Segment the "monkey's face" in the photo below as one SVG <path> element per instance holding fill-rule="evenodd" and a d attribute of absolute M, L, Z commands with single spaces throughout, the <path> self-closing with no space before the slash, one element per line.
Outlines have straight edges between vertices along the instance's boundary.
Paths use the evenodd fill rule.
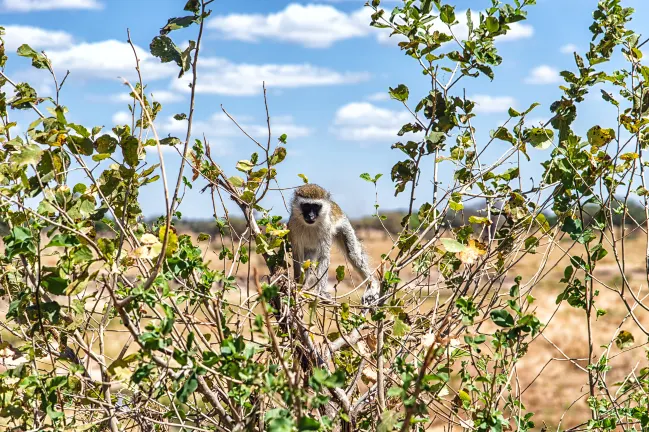
<path fill-rule="evenodd" d="M 300 209 L 305 222 L 308 224 L 314 224 L 319 216 L 322 208 L 322 204 L 310 203 L 300 203 Z"/>

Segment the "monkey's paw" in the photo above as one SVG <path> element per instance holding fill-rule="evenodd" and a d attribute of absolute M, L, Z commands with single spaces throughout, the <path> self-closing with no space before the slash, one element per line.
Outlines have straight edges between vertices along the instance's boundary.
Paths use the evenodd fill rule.
<path fill-rule="evenodd" d="M 361 299 L 362 306 L 369 307 L 374 306 L 378 303 L 379 297 L 379 288 L 377 282 L 372 282 L 366 289 Z"/>

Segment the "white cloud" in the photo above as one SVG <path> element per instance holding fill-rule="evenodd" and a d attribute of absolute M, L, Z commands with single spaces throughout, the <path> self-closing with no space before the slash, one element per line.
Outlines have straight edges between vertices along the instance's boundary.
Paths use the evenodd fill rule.
<path fill-rule="evenodd" d="M 219 94 L 237 96 L 248 96 L 258 94 L 262 91 L 262 82 L 265 82 L 268 89 L 324 86 L 355 83 L 369 79 L 369 74 L 348 72 L 342 73 L 309 64 L 265 64 L 261 65 L 249 64 L 236 64 L 221 58 L 204 58 L 197 85 L 195 90 L 199 93 Z M 190 91 L 188 84 L 192 80 L 190 76 L 186 75 L 180 80 L 173 80 L 172 89 L 186 92 Z"/>
<path fill-rule="evenodd" d="M 96 0 L 3 0 L 1 4 L 1 9 L 8 11 L 17 12 L 45 11 L 59 9 L 102 9 L 103 5 Z"/>
<path fill-rule="evenodd" d="M 174 92 L 166 90 L 154 90 L 152 91 L 146 90 L 146 93 L 149 98 L 152 96 L 155 101 L 162 103 L 169 103 L 176 102 L 180 101 L 184 99 L 184 95 L 178 92 Z M 113 102 L 120 102 L 133 103 L 133 99 L 129 93 L 121 93 L 110 96 L 110 100 Z"/>
<path fill-rule="evenodd" d="M 529 117 L 531 118 L 526 118 L 525 123 L 527 125 L 531 127 L 539 127 L 544 125 L 548 122 L 549 118 L 547 117 Z"/>
<path fill-rule="evenodd" d="M 477 113 L 496 113 L 507 112 L 510 107 L 515 107 L 516 101 L 513 97 L 505 96 L 493 96 L 477 94 L 468 98 L 476 103 L 474 110 Z"/>
<path fill-rule="evenodd" d="M 47 96 L 52 95 L 55 91 L 53 87 L 48 83 L 41 83 L 37 88 L 37 94 L 40 96 Z"/>
<path fill-rule="evenodd" d="M 236 125 L 223 112 L 217 112 L 208 119 L 195 121 L 192 124 L 192 133 L 197 136 L 202 136 L 204 133 L 208 138 L 229 137 L 245 137 Z M 271 118 L 271 130 L 274 136 L 278 136 L 285 133 L 291 138 L 300 138 L 311 135 L 310 128 L 295 124 L 294 119 L 290 116 L 275 116 Z M 250 117 L 242 116 L 233 116 L 238 124 L 250 135 L 257 140 L 267 138 L 268 129 L 267 124 L 255 123 Z M 177 133 L 186 132 L 187 128 L 187 120 L 176 120 L 172 117 L 168 117 L 166 122 L 159 126 L 160 130 L 167 133 Z"/>
<path fill-rule="evenodd" d="M 529 75 L 525 79 L 525 83 L 532 84 L 536 84 L 540 85 L 557 83 L 561 81 L 561 78 L 557 69 L 547 65 L 541 65 L 531 70 Z"/>
<path fill-rule="evenodd" d="M 404 124 L 414 120 L 410 113 L 402 111 L 397 111 L 381 108 L 367 102 L 355 102 L 342 106 L 335 114 L 333 131 L 340 139 L 352 141 L 361 141 L 384 140 L 397 137 L 397 133 Z"/>
<path fill-rule="evenodd" d="M 389 94 L 386 92 L 379 92 L 368 95 L 366 99 L 370 101 L 382 101 L 389 100 L 390 98 Z"/>
<path fill-rule="evenodd" d="M 233 139 L 248 139 L 230 119 L 223 112 L 217 112 L 206 120 L 200 120 L 192 122 L 192 134 L 196 137 L 207 137 L 208 141 L 222 154 L 228 153 Z M 289 140 L 308 136 L 313 132 L 310 128 L 298 125 L 291 116 L 272 116 L 271 121 L 271 129 L 274 139 L 283 134 L 287 134 Z M 263 142 L 267 139 L 268 129 L 266 124 L 255 122 L 252 118 L 245 116 L 233 116 L 238 124 L 252 137 Z M 166 121 L 158 126 L 160 132 L 171 134 L 184 134 L 187 129 L 187 120 L 179 121 L 170 116 Z"/>
<path fill-rule="evenodd" d="M 6 33 L 3 38 L 5 42 L 5 49 L 10 52 L 15 52 L 18 47 L 23 44 L 27 44 L 36 50 L 40 50 L 50 48 L 61 48 L 70 46 L 73 42 L 73 36 L 65 31 L 53 31 L 31 26 L 17 25 L 4 25 Z"/>
<path fill-rule="evenodd" d="M 266 15 L 260 14 L 233 14 L 215 17 L 209 21 L 208 28 L 215 30 L 222 38 L 251 42 L 267 39 L 300 44 L 307 47 L 316 48 L 326 48 L 338 41 L 351 38 L 368 36 L 371 30 L 369 26 L 368 13 L 363 9 L 348 13 L 339 10 L 332 6 L 312 4 L 304 5 L 294 3 L 288 5 L 284 10 Z"/>
<path fill-rule="evenodd" d="M 574 44 L 568 43 L 570 44 L 566 44 L 560 47 L 560 52 L 564 54 L 573 54 L 576 50 L 577 52 L 578 47 Z"/>
<path fill-rule="evenodd" d="M 72 76 L 90 78 L 116 79 L 120 76 L 130 79 L 135 79 L 136 75 L 135 66 L 135 60 L 131 46 L 127 43 L 114 40 L 106 40 L 104 41 L 78 44 L 65 49 L 49 51 L 47 54 L 52 61 L 55 68 L 70 70 Z M 140 60 L 140 68 L 144 79 L 148 81 L 177 75 L 178 69 L 175 64 L 167 63 L 162 63 L 142 48 L 135 46 L 135 50 Z"/>
<path fill-rule="evenodd" d="M 350 12 L 344 12 L 331 5 L 319 4 L 303 4 L 291 3 L 283 11 L 267 14 L 234 14 L 217 16 L 209 21 L 208 26 L 222 38 L 250 42 L 257 42 L 265 39 L 298 44 L 311 48 L 326 48 L 339 41 L 349 39 L 375 35 L 379 42 L 384 43 L 392 42 L 395 38 L 400 40 L 404 37 L 396 35 L 390 38 L 391 29 L 377 29 L 370 26 L 372 9 L 366 7 Z M 510 26 L 510 31 L 505 35 L 498 37 L 496 41 L 508 41 L 531 37 L 535 31 L 531 25 L 513 22 Z M 453 32 L 458 39 L 465 39 L 469 35 L 465 9 L 456 13 L 458 24 L 453 27 Z M 438 18 L 433 21 L 432 31 L 438 31 L 449 34 L 448 27 Z M 472 12 L 473 21 L 478 23 L 480 15 L 476 12 Z"/>
<path fill-rule="evenodd" d="M 132 121 L 132 114 L 126 111 L 117 111 L 112 117 L 112 121 L 114 125 L 119 125 L 130 124 Z"/>
<path fill-rule="evenodd" d="M 518 22 L 509 24 L 510 30 L 504 35 L 497 37 L 495 40 L 499 42 L 502 41 L 509 41 L 528 38 L 532 37 L 534 33 L 534 28 L 530 25 Z"/>
<path fill-rule="evenodd" d="M 196 89 L 198 93 L 219 94 L 240 96 L 260 94 L 262 87 L 262 82 L 266 82 L 267 88 L 274 90 L 285 88 L 292 88 L 335 85 L 355 83 L 369 79 L 369 74 L 364 72 L 341 72 L 309 64 L 238 64 L 222 58 L 204 57 L 199 67 L 200 77 Z M 97 42 L 72 44 L 72 37 L 64 32 L 49 34 L 42 30 L 30 32 L 30 27 L 13 26 L 11 34 L 17 35 L 14 40 L 24 40 L 17 36 L 21 33 L 31 35 L 35 46 L 49 44 L 56 47 L 47 53 L 56 70 L 69 70 L 73 79 L 92 78 L 117 80 L 119 76 L 134 82 L 137 78 L 133 50 L 128 43 L 115 40 L 106 40 Z M 179 71 L 178 67 L 171 63 L 162 63 L 145 49 L 135 45 L 135 51 L 140 61 L 140 68 L 144 81 L 151 81 L 166 78 L 173 79 L 169 90 L 157 90 L 153 93 L 159 102 L 172 102 L 180 100 L 189 92 L 188 84 L 191 80 L 191 74 L 187 74 L 180 80 L 175 79 Z M 126 101 L 125 96 L 113 96 L 112 101 Z"/>

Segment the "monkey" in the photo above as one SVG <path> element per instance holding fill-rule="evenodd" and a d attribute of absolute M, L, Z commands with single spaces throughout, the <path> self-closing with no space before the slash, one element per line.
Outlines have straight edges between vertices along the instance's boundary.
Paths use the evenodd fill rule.
<path fill-rule="evenodd" d="M 339 206 L 331 200 L 331 195 L 326 189 L 314 184 L 305 184 L 295 190 L 291 204 L 291 212 L 288 223 L 289 233 L 289 239 L 293 253 L 294 279 L 299 282 L 303 273 L 303 265 L 308 259 L 312 264 L 304 273 L 304 286 L 310 288 L 315 287 L 318 294 L 328 296 L 325 291 L 327 284 L 327 273 L 330 263 L 331 246 L 335 243 L 355 269 L 369 284 L 366 288 L 362 297 L 362 305 L 371 306 L 376 304 L 379 298 L 379 286 L 370 269 L 368 257 L 350 222 Z"/>

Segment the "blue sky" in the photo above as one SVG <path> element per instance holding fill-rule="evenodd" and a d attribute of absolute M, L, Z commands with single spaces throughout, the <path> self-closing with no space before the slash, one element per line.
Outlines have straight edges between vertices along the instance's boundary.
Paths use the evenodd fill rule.
<path fill-rule="evenodd" d="M 288 133 L 288 157 L 280 167 L 280 186 L 299 186 L 298 172 L 331 191 L 335 199 L 351 217 L 373 213 L 374 193 L 372 186 L 358 177 L 361 172 L 385 174 L 379 182 L 379 200 L 383 209 L 404 208 L 406 195 L 395 198 L 388 173 L 401 154 L 390 148 L 402 123 L 409 120 L 400 104 L 387 98 L 387 88 L 402 83 L 410 87 L 412 97 L 425 95 L 428 84 L 414 61 L 401 53 L 394 39 L 369 26 L 368 11 L 363 8 L 364 0 L 314 1 L 251 0 L 247 1 L 216 1 L 211 4 L 212 16 L 208 19 L 201 54 L 205 66 L 200 70 L 194 129 L 198 138 L 205 134 L 218 154 L 220 165 L 235 174 L 233 167 L 238 159 L 248 159 L 255 146 L 222 117 L 221 105 L 257 138 L 265 140 L 265 119 L 261 82 L 267 80 L 274 137 Z M 7 27 L 6 46 L 11 53 L 23 42 L 48 53 L 61 78 L 68 68 L 71 73 L 61 95 L 61 103 L 70 109 L 69 120 L 89 126 L 104 125 L 108 128 L 126 121 L 125 88 L 117 77 L 135 78 L 133 58 L 125 39 L 127 27 L 138 49 L 147 89 L 164 107 L 155 124 L 161 133 L 184 136 L 171 116 L 188 110 L 189 94 L 183 81 L 176 81 L 177 67 L 160 64 L 148 54 L 148 44 L 170 17 L 183 16 L 184 0 L 0 0 L 0 25 Z M 549 104 L 560 97 L 558 71 L 573 68 L 572 49 L 584 52 L 590 40 L 591 13 L 598 3 L 594 0 L 539 0 L 537 5 L 529 8 L 529 19 L 516 27 L 507 39 L 496 42 L 504 63 L 497 69 L 495 81 L 467 79 L 456 89 L 478 102 L 477 139 L 486 142 L 489 131 L 506 120 L 509 106 L 524 110 L 534 101 L 542 102 L 531 117 L 541 120 L 549 118 Z M 6 73 L 17 81 L 30 80 L 42 96 L 52 94 L 52 85 L 48 73 L 31 69 L 28 60 L 11 55 Z M 585 129 L 593 125 L 613 126 L 610 108 L 594 94 L 579 113 L 578 124 Z M 195 189 L 188 192 L 180 209 L 189 218 L 209 218 L 213 213 L 207 196 L 197 192 L 205 184 L 199 180 Z M 154 184 L 141 194 L 141 204 L 147 217 L 165 213 L 161 185 Z M 649 1 L 629 0 L 623 3 L 636 9 L 633 28 L 642 33 L 649 16 Z M 522 176 L 539 178 L 540 164 L 548 155 L 533 149 Z M 456 0 L 456 10 L 470 9 L 477 11 L 491 3 L 484 0 Z M 170 184 L 174 181 L 180 158 L 169 150 L 165 154 Z M 180 46 L 195 35 L 195 30 L 174 32 L 170 34 Z M 28 112 L 13 112 L 12 116 L 23 129 L 34 117 Z M 284 214 L 281 196 L 273 193 L 265 204 Z M 432 185 L 423 183 L 417 198 L 421 205 L 432 192 Z M 494 158 L 509 148 L 507 143 L 498 143 L 487 157 Z M 450 165 L 440 172 L 441 180 L 450 179 L 452 172 Z M 147 161 L 157 163 L 157 154 L 148 152 Z M 382 2 L 388 10 L 398 2 Z"/>

